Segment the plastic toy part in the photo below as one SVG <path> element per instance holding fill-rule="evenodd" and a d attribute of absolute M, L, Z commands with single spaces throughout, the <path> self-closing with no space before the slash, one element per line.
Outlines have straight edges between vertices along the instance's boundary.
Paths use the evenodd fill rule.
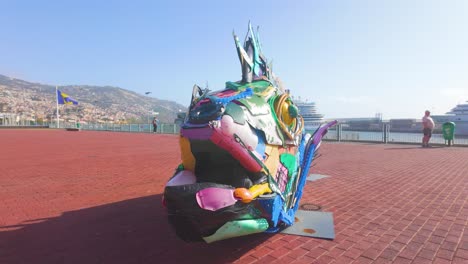
<path fill-rule="evenodd" d="M 181 155 L 182 163 L 185 169 L 193 172 L 195 168 L 195 159 L 191 151 L 190 143 L 188 139 L 184 137 L 181 136 L 179 140 Z"/>
<path fill-rule="evenodd" d="M 281 105 L 281 118 L 284 122 L 286 125 L 291 126 L 295 120 L 295 116 L 294 118 L 289 111 L 290 106 L 293 106 L 286 102 Z"/>
<path fill-rule="evenodd" d="M 238 160 L 243 167 L 250 172 L 257 172 L 261 171 L 261 167 L 249 153 L 248 151 L 249 149 L 239 144 L 234 137 L 228 137 L 222 132 L 218 129 L 214 129 L 213 133 L 210 139 L 214 143 L 231 154 L 236 160 Z"/>
<path fill-rule="evenodd" d="M 196 182 L 196 178 L 193 172 L 188 170 L 182 170 L 177 173 L 170 179 L 166 185 L 167 186 L 177 186 L 182 185 L 193 184 Z"/>
<path fill-rule="evenodd" d="M 234 193 L 232 189 L 228 189 L 218 188 L 212 187 L 214 188 L 208 188 L 200 190 L 196 194 L 196 198 L 198 205 L 202 208 L 206 210 L 215 211 L 232 205 L 236 203 L 237 201 L 234 196 Z"/>
<path fill-rule="evenodd" d="M 268 223 L 266 219 L 260 218 L 262 219 L 241 220 L 237 221 L 232 221 L 228 222 L 216 231 L 213 235 L 202 238 L 208 243 L 211 243 L 217 241 L 229 238 L 238 237 L 258 233 L 264 232 L 268 227 Z"/>
<path fill-rule="evenodd" d="M 254 199 L 255 198 L 266 193 L 270 193 L 273 191 L 269 188 L 269 184 L 267 183 L 262 183 L 264 184 L 259 184 L 251 187 L 249 190 L 249 191 Z"/>
<path fill-rule="evenodd" d="M 240 200 L 244 203 L 250 203 L 254 198 L 252 194 L 248 189 L 244 188 L 236 188 L 234 192 L 234 196 L 235 198 Z"/>

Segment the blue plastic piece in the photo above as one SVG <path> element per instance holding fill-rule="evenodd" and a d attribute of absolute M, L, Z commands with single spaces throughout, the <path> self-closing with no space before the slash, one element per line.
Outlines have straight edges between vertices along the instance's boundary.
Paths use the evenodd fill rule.
<path fill-rule="evenodd" d="M 281 212 L 282 212 L 283 201 L 280 195 L 274 195 L 276 196 L 272 199 L 263 199 L 259 200 L 260 203 L 265 210 L 271 212 L 271 220 L 273 223 L 273 227 L 276 227 L 279 221 Z"/>
<path fill-rule="evenodd" d="M 294 222 L 294 214 L 295 214 L 294 210 L 291 209 L 286 212 L 287 211 L 281 210 L 281 211 L 280 215 L 279 220 L 283 222 L 287 225 L 289 226 L 293 224 Z"/>
<path fill-rule="evenodd" d="M 258 143 L 256 148 L 256 152 L 262 155 L 262 158 L 264 158 L 266 157 L 265 152 L 266 147 L 265 142 L 264 136 L 263 132 L 259 130 L 255 130 L 258 139 Z"/>
<path fill-rule="evenodd" d="M 210 96 L 208 97 L 213 103 L 226 105 L 228 103 L 234 100 L 242 99 L 245 98 L 250 97 L 253 95 L 253 91 L 249 86 L 246 90 L 236 95 L 229 97 L 222 98 L 214 96 Z"/>
<path fill-rule="evenodd" d="M 304 133 L 302 136 L 301 142 L 298 148 L 299 158 L 299 164 L 302 165 L 303 163 L 304 155 L 304 151 L 306 143 L 306 135 L 308 134 Z"/>
<path fill-rule="evenodd" d="M 305 153 L 305 159 L 303 164 L 299 181 L 297 188 L 297 191 L 295 195 L 296 202 L 293 209 L 295 213 L 297 210 L 299 206 L 299 202 L 302 196 L 304 186 L 305 186 L 306 181 L 307 177 L 314 155 L 316 147 L 317 146 L 312 144 L 309 148 L 310 149 L 306 149 L 307 153 Z"/>
<path fill-rule="evenodd" d="M 267 233 L 279 233 L 277 232 L 281 229 L 278 227 L 271 227 L 269 228 L 263 232 Z"/>

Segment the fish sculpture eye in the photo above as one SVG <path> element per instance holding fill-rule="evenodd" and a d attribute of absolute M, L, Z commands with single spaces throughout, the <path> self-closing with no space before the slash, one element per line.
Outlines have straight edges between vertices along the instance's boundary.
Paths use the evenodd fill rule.
<path fill-rule="evenodd" d="M 204 241 L 208 243 L 230 238 L 264 232 L 278 232 L 282 228 L 294 224 L 294 216 L 297 211 L 311 163 L 323 137 L 331 126 L 335 125 L 336 121 L 325 124 L 316 130 L 312 135 L 304 131 L 304 121 L 288 90 L 283 89 L 278 78 L 273 74 L 271 65 L 263 54 L 259 41 L 258 28 L 255 32 L 249 22 L 246 38 L 242 46 L 237 35 L 232 33 L 241 67 L 242 79 L 236 82 L 227 81 L 224 89 L 214 91 L 194 85 L 190 105 L 185 119 L 181 127 L 180 137 L 181 163 L 165 186 L 163 200 L 167 209 L 169 221 L 180 238 L 187 241 Z"/>

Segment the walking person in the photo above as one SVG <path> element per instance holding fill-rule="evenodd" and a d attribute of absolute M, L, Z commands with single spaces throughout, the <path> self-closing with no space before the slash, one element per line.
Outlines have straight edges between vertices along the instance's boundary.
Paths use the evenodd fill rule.
<path fill-rule="evenodd" d="M 430 111 L 426 110 L 425 113 L 424 117 L 422 119 L 423 130 L 422 147 L 430 147 L 429 142 L 432 135 L 432 132 L 434 128 L 435 124 L 433 120 L 430 116 Z"/>
<path fill-rule="evenodd" d="M 153 126 L 153 133 L 157 133 L 157 129 L 159 121 L 156 117 L 155 117 L 152 122 Z"/>

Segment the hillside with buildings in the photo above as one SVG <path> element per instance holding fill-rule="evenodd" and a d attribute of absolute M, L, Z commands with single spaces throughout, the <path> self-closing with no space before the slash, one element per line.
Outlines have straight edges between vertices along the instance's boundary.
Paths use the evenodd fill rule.
<path fill-rule="evenodd" d="M 160 122 L 172 123 L 176 119 L 177 113 L 185 111 L 186 107 L 174 102 L 150 97 L 117 87 L 103 86 L 72 85 L 58 87 L 60 90 L 79 102 L 79 105 L 60 105 L 60 116 L 61 120 L 73 122 L 77 120 L 90 123 L 102 123 L 106 122 L 115 123 L 145 123 L 153 116 L 157 115 Z M 48 122 L 56 118 L 56 97 L 55 86 L 45 84 L 35 83 L 0 75 L 0 113 L 6 113 L 15 115 L 17 119 L 41 122 L 41 121 Z"/>

